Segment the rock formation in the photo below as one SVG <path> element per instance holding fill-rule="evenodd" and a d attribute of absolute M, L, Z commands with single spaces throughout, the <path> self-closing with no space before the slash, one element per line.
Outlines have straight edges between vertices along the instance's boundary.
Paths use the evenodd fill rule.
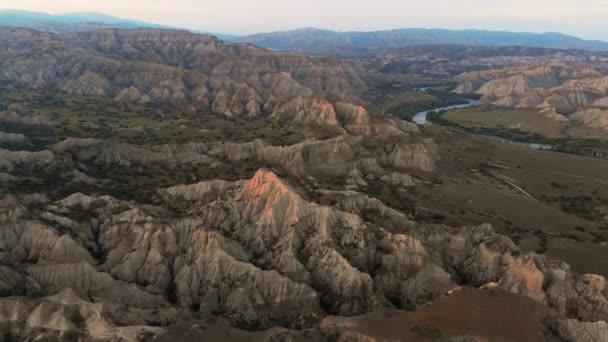
<path fill-rule="evenodd" d="M 584 127 L 597 128 L 607 128 L 604 112 L 606 107 L 604 101 L 608 93 L 608 72 L 602 63 L 583 65 L 560 63 L 530 65 L 466 73 L 462 74 L 457 77 L 461 83 L 455 91 L 459 93 L 476 93 L 482 95 L 481 102 L 503 107 L 528 108 L 536 108 L 544 112 L 553 112 L 563 115 L 576 124 Z"/>
<path fill-rule="evenodd" d="M 327 314 L 346 315 L 362 314 L 385 305 L 411 309 L 429 302 L 461 284 L 480 286 L 492 283 L 507 291 L 534 299 L 573 319 L 594 322 L 608 319 L 605 278 L 593 275 L 576 276 L 563 264 L 532 253 L 524 253 L 508 239 L 496 234 L 490 226 L 454 228 L 414 224 L 400 213 L 357 193 L 344 193 L 334 208 L 305 200 L 300 193 L 270 170 L 260 169 L 251 179 L 236 182 L 210 181 L 159 190 L 157 206 L 147 206 L 117 200 L 108 196 L 97 197 L 75 194 L 53 203 L 41 196 L 5 198 L 2 204 L 2 246 L 4 290 L 15 297 L 42 290 L 50 296 L 35 306 L 23 297 L 0 300 L 1 305 L 14 305 L 6 312 L 31 317 L 18 330 L 26 333 L 39 326 L 56 333 L 117 334 L 142 330 L 132 326 L 157 322 L 174 323 L 179 317 L 221 315 L 237 326 L 258 329 L 279 325 L 295 328 L 309 327 Z M 90 323 L 76 325 L 70 317 L 51 318 L 67 300 L 77 302 L 85 321 L 89 322 L 89 314 L 81 311 L 91 306 L 131 312 L 133 320 L 99 322 L 91 316 Z M 376 208 L 381 215 L 391 219 L 398 226 L 386 228 L 362 219 L 366 208 Z M 93 305 L 70 292 L 60 292 L 67 288 L 76 289 L 93 299 Z M 568 333 L 578 333 L 575 326 L 567 326 Z M 97 324 L 112 328 L 96 329 Z"/>
<path fill-rule="evenodd" d="M 230 116 L 243 116 L 256 117 L 279 109 L 279 116 L 303 116 L 301 105 L 288 103 L 299 97 L 309 98 L 314 93 L 329 93 L 355 100 L 366 85 L 356 68 L 345 62 L 329 59 L 313 58 L 287 53 L 275 53 L 249 45 L 224 42 L 212 36 L 198 35 L 180 31 L 150 29 L 122 30 L 112 29 L 59 35 L 14 28 L 4 28 L 0 34 L 2 53 L 3 80 L 34 87 L 60 90 L 77 95 L 115 98 L 118 102 L 143 103 L 163 103 L 194 110 L 209 110 Z M 24 53 L 47 56 L 44 58 L 23 58 Z M 295 121 L 307 122 L 303 118 Z"/>

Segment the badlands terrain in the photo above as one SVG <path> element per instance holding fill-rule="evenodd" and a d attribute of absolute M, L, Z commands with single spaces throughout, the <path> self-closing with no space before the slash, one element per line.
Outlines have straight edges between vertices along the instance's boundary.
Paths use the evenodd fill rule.
<path fill-rule="evenodd" d="M 0 28 L 0 336 L 6 341 L 242 341 L 373 341 L 377 340 L 466 341 L 604 341 L 608 339 L 608 260 L 602 257 L 608 250 L 608 163 L 605 158 L 608 55 L 598 52 L 517 47 L 469 47 L 441 46 L 344 52 L 340 57 L 307 57 L 180 31 L 153 29 L 111 29 L 58 35 L 20 28 Z M 419 126 L 408 120 L 418 111 L 470 100 L 479 99 L 480 106 L 435 114 L 441 125 Z M 562 151 L 544 151 L 487 138 L 487 134 L 552 143 Z M 495 118 L 512 112 L 505 122 Z"/>

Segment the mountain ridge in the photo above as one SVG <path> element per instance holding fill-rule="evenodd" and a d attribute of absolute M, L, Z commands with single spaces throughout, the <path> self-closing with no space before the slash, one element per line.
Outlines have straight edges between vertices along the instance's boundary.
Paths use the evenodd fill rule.
<path fill-rule="evenodd" d="M 14 28 L 0 28 L 0 49 L 7 51 L 1 53 L 7 72 L 7 80 L 33 85 L 32 80 L 39 80 L 37 87 L 50 89 L 59 86 L 69 93 L 112 97 L 119 101 L 144 103 L 153 102 L 177 105 L 194 111 L 204 109 L 227 115 L 256 117 L 273 113 L 290 117 L 295 114 L 299 102 L 317 93 L 332 93 L 347 99 L 356 100 L 358 93 L 366 87 L 357 69 L 348 63 L 331 59 L 312 58 L 289 53 L 276 53 L 250 45 L 226 42 L 209 35 L 197 35 L 185 31 L 154 29 L 119 30 L 113 29 L 63 34 L 42 33 L 33 30 Z M 30 59 L 13 58 L 10 51 L 33 51 L 54 56 L 43 63 Z M 57 70 L 61 64 L 74 72 L 67 74 L 46 72 L 45 70 Z M 347 113 L 357 108 L 339 108 L 338 113 L 348 117 Z M 142 76 L 142 71 L 149 72 L 155 80 Z M 45 81 L 34 75 L 39 72 L 44 75 Z M 322 105 L 318 110 L 323 111 Z"/>
<path fill-rule="evenodd" d="M 177 27 L 118 17 L 102 13 L 92 12 L 80 12 L 60 14 L 55 15 L 42 12 L 9 9 L 5 10 L 0 10 L 0 26 L 13 26 L 29 28 L 55 33 L 63 33 L 87 31 L 105 28 L 133 29 L 138 28 L 153 28 L 185 30 L 197 34 L 210 34 L 216 36 L 221 39 L 236 39 L 235 35 L 225 34 Z"/>
<path fill-rule="evenodd" d="M 335 31 L 308 27 L 299 29 L 261 33 L 235 38 L 234 41 L 251 43 L 264 47 L 277 50 L 290 50 L 308 53 L 322 53 L 334 48 L 347 47 L 368 49 L 381 48 L 391 48 L 418 45 L 430 45 L 451 44 L 475 46 L 506 46 L 513 45 L 555 48 L 599 50 L 608 51 L 608 42 L 593 40 L 587 40 L 556 32 L 537 33 L 521 32 L 497 31 L 474 29 L 455 30 L 435 28 L 409 28 L 374 31 Z"/>

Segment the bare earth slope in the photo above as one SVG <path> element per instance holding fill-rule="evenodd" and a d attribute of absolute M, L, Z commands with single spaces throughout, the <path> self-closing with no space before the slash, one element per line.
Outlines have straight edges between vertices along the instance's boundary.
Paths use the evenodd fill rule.
<path fill-rule="evenodd" d="M 109 29 L 89 32 L 58 35 L 23 29 L 0 28 L 0 41 L 3 73 L 1 80 L 38 88 L 59 90 L 78 95 L 113 97 L 118 101 L 146 103 L 165 103 L 193 110 L 204 109 L 231 116 L 257 116 L 270 113 L 296 97 L 308 97 L 316 93 L 329 93 L 355 100 L 358 94 L 365 86 L 357 71 L 347 63 L 329 59 L 319 59 L 290 54 L 278 54 L 249 45 L 223 42 L 212 36 L 197 35 L 182 31 L 150 29 L 124 30 Z"/>
<path fill-rule="evenodd" d="M 169 188 L 159 192 L 159 205 L 170 208 L 179 203 L 171 214 L 158 206 L 141 206 L 107 197 L 93 197 L 77 194 L 51 204 L 44 196 L 8 197 L 3 200 L 3 254 L 6 258 L 3 272 L 6 295 L 21 295 L 43 290 L 52 293 L 69 287 L 83 292 L 72 300 L 88 306 L 87 297 L 107 303 L 109 316 L 103 324 L 98 318 L 79 328 L 49 322 L 47 326 L 32 323 L 43 304 L 18 297 L 1 301 L 2 305 L 20 305 L 28 326 L 15 325 L 19 334 L 36 334 L 36 328 L 45 328 L 57 334 L 77 333 L 92 337 L 102 333 L 93 325 L 101 324 L 111 327 L 175 323 L 193 316 L 222 315 L 236 326 L 257 329 L 279 325 L 295 328 L 310 327 L 327 314 L 345 315 L 362 314 L 386 305 L 412 309 L 436 298 L 461 284 L 497 286 L 547 305 L 563 315 L 586 320 L 607 320 L 608 304 L 602 292 L 606 287 L 604 277 L 590 275 L 574 276 L 566 265 L 532 253 L 522 253 L 510 240 L 495 234 L 490 226 L 452 228 L 408 223 L 398 212 L 385 211 L 386 217 L 403 222 L 398 233 L 361 220 L 359 210 L 353 207 L 347 212 L 309 202 L 270 171 L 261 169 L 249 180 L 236 182 L 214 181 Z M 131 320 L 112 318 L 113 310 L 126 310 Z M 120 336 L 124 330 L 110 328 L 103 336 Z M 358 204 L 364 207 L 370 204 L 368 199 Z M 71 219 L 77 211 L 79 219 Z M 154 332 L 153 328 L 138 328 Z"/>

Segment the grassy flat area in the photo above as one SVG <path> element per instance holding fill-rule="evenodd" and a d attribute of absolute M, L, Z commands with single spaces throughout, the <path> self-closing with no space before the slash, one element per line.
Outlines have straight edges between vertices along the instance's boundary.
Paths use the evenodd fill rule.
<path fill-rule="evenodd" d="M 604 130 L 584 128 L 573 126 L 571 122 L 564 122 L 548 117 L 533 109 L 503 109 L 485 105 L 455 110 L 429 113 L 428 119 L 438 125 L 453 127 L 474 134 L 495 136 L 513 141 L 544 144 L 552 146 L 555 151 L 608 159 L 608 131 Z"/>
<path fill-rule="evenodd" d="M 517 129 L 533 133 L 537 133 L 547 137 L 553 138 L 561 136 L 563 131 L 567 126 L 567 124 L 548 118 L 537 111 L 533 109 L 511 109 L 507 110 L 492 108 L 485 106 L 480 106 L 446 112 L 443 116 L 447 120 L 452 121 L 464 127 L 485 127 L 496 128 Z"/>

